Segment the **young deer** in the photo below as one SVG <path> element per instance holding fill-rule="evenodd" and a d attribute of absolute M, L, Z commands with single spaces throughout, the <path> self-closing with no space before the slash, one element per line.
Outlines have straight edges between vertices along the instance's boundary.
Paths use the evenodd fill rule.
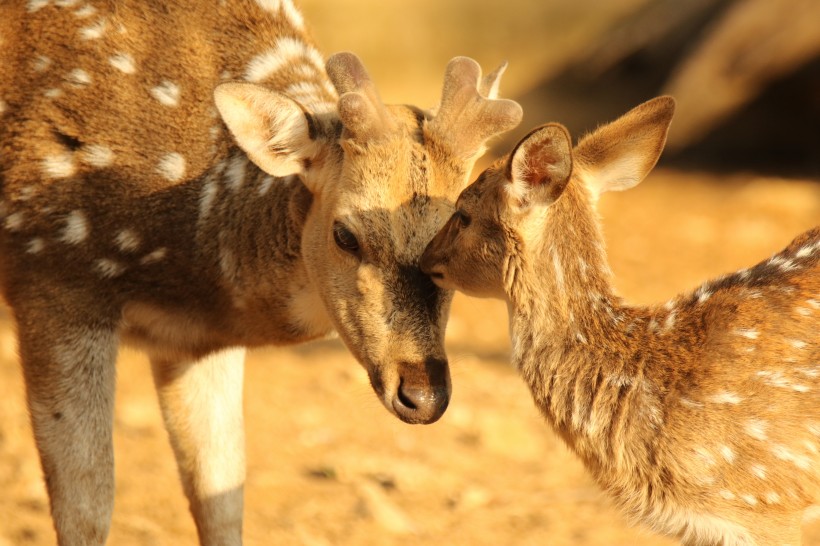
<path fill-rule="evenodd" d="M 536 129 L 519 142 L 510 155 L 494 164 L 459 196 L 456 212 L 424 252 L 420 265 L 440 287 L 462 290 L 468 294 L 506 299 L 509 309 L 514 361 L 545 418 L 593 474 L 597 481 L 631 517 L 691 545 L 799 545 L 801 514 L 820 497 L 820 227 L 799 236 L 786 249 L 758 265 L 709 282 L 660 306 L 628 307 L 613 293 L 595 206 L 601 192 L 627 189 L 639 183 L 654 166 L 663 148 L 675 103 L 663 96 L 645 103 L 582 139 L 573 150 L 566 129 L 553 123 Z"/>
<path fill-rule="evenodd" d="M 447 66 L 441 103 L 434 113 L 409 106 L 384 106 L 358 58 L 340 53 L 325 63 L 306 35 L 303 19 L 290 0 L 221 1 L 205 10 L 194 0 L 164 2 L 75 0 L 32 0 L 2 4 L 0 19 L 0 285 L 16 321 L 31 418 L 45 476 L 59 544 L 103 544 L 108 532 L 113 500 L 112 419 L 116 352 L 120 341 L 136 344 L 149 354 L 165 421 L 202 544 L 240 544 L 244 474 L 242 388 L 244 347 L 305 342 L 337 331 L 368 373 L 375 392 L 389 411 L 410 424 L 436 421 L 448 405 L 450 385 L 442 338 L 451 293 L 439 290 L 417 267 L 423 248 L 451 212 L 453 202 L 487 139 L 518 124 L 522 112 L 515 102 L 494 99 L 503 67 L 483 79 L 475 61 L 457 57 Z"/>

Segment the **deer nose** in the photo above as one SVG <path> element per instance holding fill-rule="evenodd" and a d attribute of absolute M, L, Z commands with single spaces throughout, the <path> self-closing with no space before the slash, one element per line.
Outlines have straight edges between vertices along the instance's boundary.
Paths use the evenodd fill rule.
<path fill-rule="evenodd" d="M 444 413 L 449 403 L 451 387 L 447 361 L 443 359 L 428 358 L 423 363 L 412 363 L 404 362 L 399 365 L 399 373 L 400 379 L 398 387 L 392 401 L 392 406 L 398 417 L 406 423 L 415 424 L 429 424 L 438 420 Z"/>
<path fill-rule="evenodd" d="M 440 270 L 440 260 L 437 259 L 434 252 L 429 245 L 420 258 L 419 267 L 422 272 L 434 279 L 439 279 L 443 278 L 443 274 Z"/>

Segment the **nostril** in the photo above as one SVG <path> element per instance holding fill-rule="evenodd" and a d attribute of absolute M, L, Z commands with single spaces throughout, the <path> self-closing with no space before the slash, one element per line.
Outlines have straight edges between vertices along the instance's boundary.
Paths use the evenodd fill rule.
<path fill-rule="evenodd" d="M 397 393 L 398 400 L 402 405 L 411 410 L 415 410 L 418 409 L 418 404 L 413 400 L 412 395 L 412 388 L 410 393 L 408 393 L 405 385 L 403 379 L 400 383 Z"/>

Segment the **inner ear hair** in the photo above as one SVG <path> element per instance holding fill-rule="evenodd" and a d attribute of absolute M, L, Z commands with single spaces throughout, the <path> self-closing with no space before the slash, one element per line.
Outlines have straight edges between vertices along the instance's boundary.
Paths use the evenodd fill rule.
<path fill-rule="evenodd" d="M 572 150 L 570 134 L 562 124 L 550 123 L 534 129 L 517 144 L 511 153 L 507 166 L 507 177 L 513 184 L 519 195 L 533 194 L 538 200 L 552 202 L 559 198 L 569 181 L 572 173 Z"/>

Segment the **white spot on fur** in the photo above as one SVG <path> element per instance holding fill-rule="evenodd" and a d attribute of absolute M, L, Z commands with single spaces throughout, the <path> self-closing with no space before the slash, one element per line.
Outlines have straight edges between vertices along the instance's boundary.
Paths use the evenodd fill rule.
<path fill-rule="evenodd" d="M 735 454 L 729 446 L 723 445 L 718 449 L 723 457 L 728 463 L 732 464 L 735 458 Z"/>
<path fill-rule="evenodd" d="M 287 19 L 296 30 L 304 30 L 304 20 L 302 15 L 294 5 L 291 0 L 281 0 L 281 7 Z"/>
<path fill-rule="evenodd" d="M 758 464 L 754 464 L 750 467 L 751 473 L 760 479 L 766 479 L 766 470 L 765 466 Z"/>
<path fill-rule="evenodd" d="M 745 495 L 741 495 L 741 497 L 745 502 L 751 506 L 755 506 L 757 504 L 757 500 L 755 496 L 750 494 L 743 494 Z"/>
<path fill-rule="evenodd" d="M 136 71 L 136 65 L 134 59 L 130 54 L 123 52 L 118 52 L 109 58 L 109 63 L 116 69 L 125 74 L 134 74 Z"/>
<path fill-rule="evenodd" d="M 764 499 L 767 504 L 778 504 L 781 502 L 781 498 L 779 494 L 773 491 L 769 491 L 764 495 Z"/>
<path fill-rule="evenodd" d="M 92 166 L 99 168 L 104 168 L 109 166 L 113 163 L 114 155 L 111 149 L 107 146 L 96 144 L 91 144 L 83 147 L 81 157 L 83 162 Z"/>
<path fill-rule="evenodd" d="M 728 500 L 732 500 L 735 498 L 735 494 L 728 490 L 724 489 L 723 489 L 719 491 L 720 496 L 725 499 Z"/>
<path fill-rule="evenodd" d="M 89 85 L 92 81 L 91 77 L 84 69 L 77 68 L 66 74 L 65 81 L 72 85 L 79 86 L 85 86 Z"/>
<path fill-rule="evenodd" d="M 693 408 L 703 408 L 704 404 L 700 402 L 697 402 L 687 398 L 681 397 L 680 399 L 680 403 L 688 407 Z"/>
<path fill-rule="evenodd" d="M 200 219 L 205 219 L 209 214 L 219 189 L 217 180 L 215 176 L 212 174 L 205 179 L 200 193 L 199 204 L 199 215 Z"/>
<path fill-rule="evenodd" d="M 737 329 L 736 334 L 749 339 L 757 339 L 759 336 L 759 331 L 752 329 Z"/>
<path fill-rule="evenodd" d="M 724 391 L 709 397 L 709 401 L 720 404 L 737 404 L 743 400 L 743 398 L 734 393 Z"/>
<path fill-rule="evenodd" d="M 102 278 L 114 278 L 120 276 L 126 269 L 124 265 L 114 260 L 103 258 L 95 261 L 95 267 Z"/>
<path fill-rule="evenodd" d="M 45 91 L 44 94 L 47 98 L 53 99 L 62 96 L 63 92 L 61 89 L 57 88 L 50 88 Z"/>
<path fill-rule="evenodd" d="M 82 19 L 90 17 L 97 13 L 97 9 L 93 5 L 87 4 L 74 12 L 74 15 L 78 18 Z"/>
<path fill-rule="evenodd" d="M 806 470 L 811 467 L 811 458 L 804 455 L 799 455 L 795 453 L 787 447 L 781 444 L 777 444 L 772 447 L 772 452 L 776 458 L 793 463 L 799 468 Z"/>
<path fill-rule="evenodd" d="M 184 157 L 178 153 L 174 152 L 166 155 L 160 160 L 157 167 L 157 171 L 168 180 L 174 182 L 181 180 L 185 174 L 186 168 L 186 162 Z"/>
<path fill-rule="evenodd" d="M 76 166 L 73 154 L 66 152 L 61 152 L 42 159 L 42 170 L 46 176 L 53 179 L 66 178 L 74 175 L 76 171 Z"/>
<path fill-rule="evenodd" d="M 13 232 L 18 230 L 22 227 L 24 216 L 23 212 L 16 212 L 8 215 L 5 219 L 4 226 L 5 224 L 6 229 Z"/>
<path fill-rule="evenodd" d="M 289 67 L 297 64 L 297 59 L 304 59 L 321 70 L 324 65 L 324 60 L 319 52 L 314 48 L 297 39 L 286 37 L 278 39 L 273 48 L 253 58 L 247 66 L 244 77 L 249 82 L 260 82 L 284 67 Z"/>
<path fill-rule="evenodd" d="M 52 65 L 52 61 L 49 57 L 42 55 L 38 55 L 32 62 L 32 67 L 35 72 L 43 72 L 48 69 Z"/>
<path fill-rule="evenodd" d="M 140 261 L 140 265 L 147 265 L 152 264 L 158 262 L 166 257 L 167 253 L 167 249 L 165 247 L 161 247 L 156 249 L 150 253 L 144 256 Z"/>
<path fill-rule="evenodd" d="M 267 176 L 262 179 L 258 192 L 259 196 L 263 196 L 267 194 L 271 187 L 275 179 L 271 176 Z"/>
<path fill-rule="evenodd" d="M 49 0 L 29 0 L 27 3 L 27 10 L 29 13 L 33 13 L 46 6 L 50 3 Z"/>
<path fill-rule="evenodd" d="M 165 80 L 150 90 L 151 95 L 163 105 L 171 107 L 175 107 L 179 105 L 180 89 L 178 85 L 168 80 Z"/>
<path fill-rule="evenodd" d="M 55 0 L 55 5 L 59 7 L 66 8 L 72 7 L 77 4 L 80 0 Z"/>
<path fill-rule="evenodd" d="M 790 345 L 794 348 L 799 350 L 804 349 L 807 345 L 807 343 L 803 341 L 799 340 L 789 340 Z"/>
<path fill-rule="evenodd" d="M 130 229 L 124 229 L 117 234 L 115 241 L 120 250 L 124 252 L 133 252 L 139 248 L 141 241 L 139 235 Z"/>
<path fill-rule="evenodd" d="M 225 178 L 228 188 L 233 191 L 236 191 L 240 189 L 244 183 L 246 175 L 247 161 L 246 157 L 240 153 L 230 159 L 228 166 L 225 172 Z"/>
<path fill-rule="evenodd" d="M 815 245 L 805 245 L 798 250 L 795 255 L 798 258 L 804 258 L 812 254 L 812 253 L 816 247 Z"/>
<path fill-rule="evenodd" d="M 797 313 L 803 316 L 810 316 L 813 312 L 811 309 L 804 307 L 799 306 L 795 308 L 795 309 Z"/>
<path fill-rule="evenodd" d="M 758 440 L 763 441 L 767 439 L 767 435 L 766 430 L 768 426 L 768 422 L 758 419 L 750 419 L 746 424 L 744 428 L 745 432 L 750 436 Z"/>
<path fill-rule="evenodd" d="M 45 247 L 45 243 L 42 238 L 37 237 L 32 239 L 28 242 L 26 252 L 30 254 L 37 254 L 41 252 Z"/>
<path fill-rule="evenodd" d="M 93 40 L 101 38 L 104 35 L 107 28 L 107 21 L 104 19 L 100 19 L 95 23 L 84 28 L 80 29 L 80 35 L 83 40 Z"/>
<path fill-rule="evenodd" d="M 89 227 L 88 222 L 83 212 L 79 210 L 75 210 L 68 214 L 65 219 L 65 225 L 60 239 L 65 242 L 71 244 L 78 244 L 82 242 L 87 238 L 89 231 Z"/>

